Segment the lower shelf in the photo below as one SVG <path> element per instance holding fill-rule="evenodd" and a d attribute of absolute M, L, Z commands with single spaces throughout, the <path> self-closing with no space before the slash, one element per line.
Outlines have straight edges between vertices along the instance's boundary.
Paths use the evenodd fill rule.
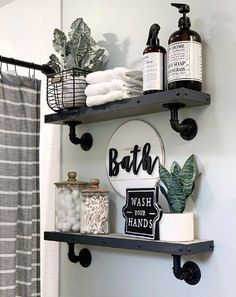
<path fill-rule="evenodd" d="M 155 240 L 136 238 L 127 237 L 123 235 L 115 233 L 106 235 L 87 235 L 76 233 L 47 232 L 44 232 L 44 240 L 63 242 L 77 244 L 99 246 L 114 248 L 138 250 L 161 253 L 176 255 L 190 255 L 207 252 L 212 252 L 214 248 L 214 242 L 211 240 L 196 240 L 188 242 L 167 242 Z"/>
<path fill-rule="evenodd" d="M 203 241 L 205 240 L 196 240 L 188 242 L 166 242 L 162 241 L 127 237 L 123 235 L 115 233 L 116 234 L 102 235 L 87 235 L 76 233 L 46 232 L 43 235 L 45 240 L 62 242 L 66 242 L 68 245 L 68 258 L 71 262 L 75 263 L 79 262 L 84 267 L 89 267 L 92 261 L 92 256 L 90 252 L 87 248 L 83 248 L 77 256 L 75 253 L 75 244 L 89 245 L 116 248 L 139 250 L 160 253 L 171 254 L 173 258 L 173 271 L 174 275 L 177 279 L 182 280 L 191 285 L 195 285 L 201 280 L 201 271 L 197 264 L 191 261 L 188 261 L 181 267 L 181 256 L 186 255 L 190 255 L 213 251 L 214 247 L 214 242 L 211 240 Z"/>

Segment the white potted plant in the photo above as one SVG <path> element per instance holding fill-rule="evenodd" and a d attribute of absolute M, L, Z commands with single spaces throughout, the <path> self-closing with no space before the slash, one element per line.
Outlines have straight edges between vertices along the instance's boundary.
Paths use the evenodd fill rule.
<path fill-rule="evenodd" d="M 55 102 L 53 100 L 62 99 L 62 104 L 58 109 L 78 107 L 84 106 L 86 98 L 84 91 L 86 84 L 85 77 L 87 73 L 96 70 L 101 65 L 105 50 L 99 47 L 91 36 L 91 31 L 87 24 L 83 20 L 83 18 L 78 18 L 71 24 L 71 30 L 68 34 L 68 38 L 63 31 L 56 29 L 54 31 L 53 47 L 58 55 L 54 54 L 50 54 L 48 65 L 57 73 L 49 76 L 48 87 L 48 103 L 51 108 Z M 55 94 L 58 98 L 54 99 Z M 51 104 L 49 103 L 51 98 Z"/>
<path fill-rule="evenodd" d="M 193 155 L 191 155 L 181 169 L 180 165 L 175 161 L 173 162 L 171 167 L 170 172 L 164 167 L 159 163 L 159 172 L 160 180 L 159 185 L 162 193 L 166 199 L 169 205 L 170 213 L 163 213 L 162 217 L 160 221 L 160 240 L 167 241 L 189 241 L 194 240 L 194 216 L 193 212 L 185 212 L 186 204 L 188 197 L 192 194 L 195 185 L 195 181 L 198 176 L 198 167 L 196 161 L 196 157 Z"/>

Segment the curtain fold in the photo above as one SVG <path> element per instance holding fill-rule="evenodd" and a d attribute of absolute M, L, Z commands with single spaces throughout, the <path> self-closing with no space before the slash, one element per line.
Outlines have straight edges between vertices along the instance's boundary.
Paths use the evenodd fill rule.
<path fill-rule="evenodd" d="M 1 73 L 0 90 L 0 297 L 25 297 L 40 296 L 40 216 L 39 193 L 39 144 L 40 122 L 40 89 L 41 81 L 25 77 Z"/>

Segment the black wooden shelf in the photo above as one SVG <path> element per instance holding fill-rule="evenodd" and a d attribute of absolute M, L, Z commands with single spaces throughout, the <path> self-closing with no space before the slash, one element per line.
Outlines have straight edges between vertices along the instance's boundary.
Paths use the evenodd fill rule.
<path fill-rule="evenodd" d="M 166 242 L 162 241 L 129 237 L 117 233 L 106 235 L 86 235 L 78 233 L 44 232 L 44 240 L 63 242 L 77 244 L 99 246 L 114 248 L 128 249 L 137 250 L 160 253 L 180 255 L 181 256 L 186 255 L 190 255 L 207 252 L 212 252 L 214 248 L 214 244 L 212 240 L 196 240 L 188 242 Z"/>
<path fill-rule="evenodd" d="M 210 95 L 206 93 L 201 92 L 184 88 L 180 88 L 178 89 L 165 91 L 132 98 L 113 102 L 98 106 L 90 107 L 86 107 L 45 115 L 45 123 L 64 124 L 70 122 L 90 123 L 111 120 L 121 118 L 166 111 L 169 110 L 163 105 L 168 104 L 183 104 L 183 107 L 192 107 L 210 104 Z"/>
<path fill-rule="evenodd" d="M 71 142 L 75 144 L 80 144 L 83 150 L 88 150 L 92 147 L 93 141 L 92 135 L 88 133 L 83 134 L 80 139 L 77 137 L 75 131 L 76 125 L 84 123 L 91 123 L 141 115 L 166 111 L 170 109 L 171 115 L 170 124 L 173 129 L 180 134 L 181 137 L 185 140 L 191 140 L 196 136 L 198 129 L 197 124 L 193 119 L 189 118 L 185 119 L 182 123 L 179 123 L 178 115 L 178 111 L 180 108 L 200 106 L 210 104 L 210 95 L 206 93 L 201 92 L 184 88 L 177 88 L 179 89 L 170 90 L 117 101 L 93 107 L 86 107 L 45 115 L 45 123 L 62 124 L 68 125 L 70 129 L 69 136 Z"/>
<path fill-rule="evenodd" d="M 78 233 L 74 233 L 48 232 L 44 232 L 44 239 L 51 241 L 64 242 L 68 244 L 68 257 L 71 262 L 75 263 L 79 262 L 84 267 L 88 267 L 92 261 L 92 257 L 90 252 L 87 248 L 83 248 L 77 256 L 75 253 L 75 244 L 94 246 L 98 246 L 110 248 L 115 248 L 133 250 L 138 250 L 157 253 L 170 254 L 173 258 L 173 272 L 176 278 L 182 280 L 191 285 L 195 285 L 200 281 L 201 275 L 201 271 L 197 264 L 191 261 L 187 261 L 181 268 L 181 256 L 189 256 L 202 253 L 213 252 L 214 248 L 214 242 L 211 240 L 197 240 L 186 242 L 168 242 L 156 240 L 145 239 L 128 237 L 117 233 L 105 235 L 86 235 Z"/>

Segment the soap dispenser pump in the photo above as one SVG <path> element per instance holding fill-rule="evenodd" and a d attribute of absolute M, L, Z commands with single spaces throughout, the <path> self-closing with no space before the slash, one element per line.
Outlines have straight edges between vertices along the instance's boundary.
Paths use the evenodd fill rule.
<path fill-rule="evenodd" d="M 143 56 L 143 94 L 148 94 L 157 92 L 165 90 L 165 79 L 166 57 L 166 50 L 160 44 L 158 36 L 160 28 L 159 24 L 153 24 L 150 28 L 147 43 L 146 42 L 147 47 L 144 49 Z"/>
<path fill-rule="evenodd" d="M 196 90 L 201 91 L 202 87 L 202 50 L 201 37 L 196 31 L 190 30 L 191 24 L 189 17 L 185 16 L 190 12 L 190 8 L 187 4 L 179 3 L 171 3 L 172 7 L 173 6 L 179 9 L 179 13 L 184 14 L 180 18 L 178 24 L 179 30 L 173 33 L 170 37 L 168 43 L 168 89 L 173 89 L 181 87 L 184 87 Z"/>

